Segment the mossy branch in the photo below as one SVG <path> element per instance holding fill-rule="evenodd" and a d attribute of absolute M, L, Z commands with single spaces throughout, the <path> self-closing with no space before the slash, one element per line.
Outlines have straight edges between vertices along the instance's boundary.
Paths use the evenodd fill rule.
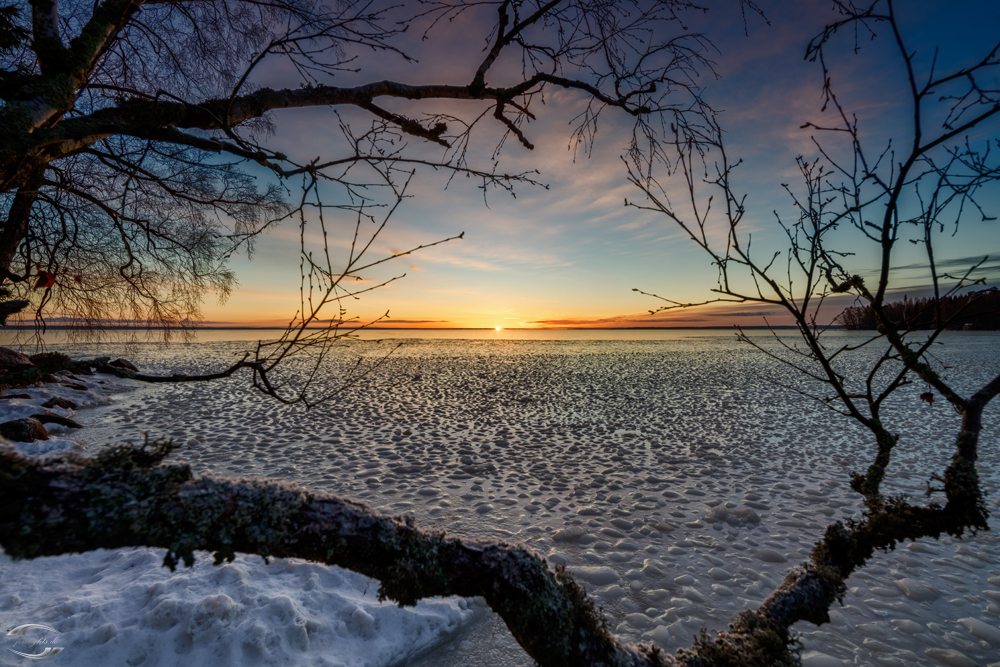
<path fill-rule="evenodd" d="M 109 448 L 92 458 L 70 453 L 41 459 L 23 456 L 9 445 L 0 446 L 0 544 L 11 557 L 26 558 L 105 548 L 148 546 L 168 549 L 163 563 L 172 569 L 181 561 L 191 567 L 196 549 L 214 552 L 216 563 L 232 559 L 237 551 L 269 557 L 296 557 L 344 567 L 381 581 L 379 596 L 407 606 L 434 595 L 482 596 L 504 620 L 523 649 L 542 666 L 614 665 L 642 667 L 799 664 L 791 626 L 802 619 L 819 625 L 829 621 L 828 609 L 844 595 L 846 578 L 878 549 L 887 550 L 903 540 L 987 528 L 985 509 L 973 466 L 957 457 L 945 475 L 948 504 L 913 507 L 896 498 L 870 510 L 861 522 L 833 523 L 813 552 L 812 562 L 796 567 L 757 610 L 742 612 L 726 631 L 710 638 L 704 631 L 692 647 L 670 656 L 655 647 L 624 644 L 608 631 L 605 619 L 567 569 L 552 569 L 531 549 L 499 542 L 466 541 L 414 527 L 411 517 L 387 517 L 360 503 L 329 495 L 316 495 L 293 485 L 280 482 L 193 475 L 187 464 L 162 462 L 173 448 L 168 442 L 135 448 L 124 446 Z"/>
<path fill-rule="evenodd" d="M 298 557 L 347 568 L 381 581 L 379 596 L 408 606 L 423 598 L 436 595 L 482 596 L 505 621 L 523 648 L 542 665 L 670 665 L 674 662 L 653 649 L 624 645 L 608 632 L 603 617 L 568 571 L 549 568 L 544 560 L 527 548 L 494 542 L 465 541 L 413 527 L 412 519 L 384 516 L 362 504 L 329 495 L 315 495 L 291 484 L 193 475 L 188 465 L 159 462 L 171 449 L 167 444 L 137 449 L 121 447 L 108 450 L 92 459 L 71 453 L 39 460 L 21 455 L 9 446 L 0 446 L 0 543 L 10 556 L 20 558 L 141 545 L 166 548 L 165 566 L 174 567 L 180 560 L 192 566 L 194 549 L 214 552 L 217 562 L 233 558 L 236 551 L 276 557 Z"/>

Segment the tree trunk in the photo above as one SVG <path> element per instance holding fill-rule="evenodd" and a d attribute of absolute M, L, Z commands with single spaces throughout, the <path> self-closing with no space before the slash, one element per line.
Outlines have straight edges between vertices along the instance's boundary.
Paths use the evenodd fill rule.
<path fill-rule="evenodd" d="M 7 281 L 18 282 L 26 280 L 30 271 L 30 266 L 26 266 L 24 275 L 13 274 L 10 269 L 18 249 L 27 236 L 32 208 L 37 199 L 44 176 L 44 165 L 36 164 L 31 166 L 13 199 L 7 218 L 0 230 L 0 285 Z"/>

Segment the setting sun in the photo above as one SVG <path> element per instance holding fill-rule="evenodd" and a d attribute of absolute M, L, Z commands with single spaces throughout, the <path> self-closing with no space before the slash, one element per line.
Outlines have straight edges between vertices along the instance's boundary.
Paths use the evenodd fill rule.
<path fill-rule="evenodd" d="M 495 330 L 499 332 L 500 331 L 502 330 L 502 327 L 497 326 L 496 328 L 495 326 Z"/>

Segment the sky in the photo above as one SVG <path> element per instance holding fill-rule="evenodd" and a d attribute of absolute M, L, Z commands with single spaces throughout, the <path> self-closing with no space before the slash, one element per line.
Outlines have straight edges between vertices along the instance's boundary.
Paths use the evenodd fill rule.
<path fill-rule="evenodd" d="M 463 238 L 418 251 L 367 272 L 353 286 L 368 287 L 395 276 L 406 277 L 345 303 L 348 316 L 363 322 L 385 315 L 378 326 L 508 328 L 585 327 L 706 327 L 792 323 L 780 309 L 765 305 L 720 303 L 650 314 L 662 302 L 635 289 L 685 303 L 712 300 L 719 270 L 666 215 L 624 204 L 643 204 L 643 193 L 628 181 L 622 156 L 631 126 L 631 119 L 611 108 L 603 114 L 592 153 L 571 150 L 571 122 L 587 102 L 580 92 L 552 91 L 535 110 L 538 118 L 524 127 L 534 151 L 508 140 L 500 155 L 500 173 L 536 170 L 544 187 L 518 186 L 515 198 L 501 191 L 484 192 L 471 180 L 428 169 L 418 171 L 368 256 L 376 258 L 464 233 Z M 701 94 L 718 111 L 730 158 L 743 160 L 732 176 L 737 191 L 746 195 L 746 215 L 740 226 L 761 258 L 783 249 L 786 242 L 777 220 L 793 221 L 796 215 L 790 193 L 803 194 L 796 156 L 817 157 L 816 139 L 834 156 L 844 156 L 843 133 L 820 133 L 804 124 L 828 125 L 837 122 L 830 110 L 823 112 L 823 70 L 803 58 L 807 42 L 836 16 L 825 2 L 762 2 L 767 21 L 751 15 L 745 21 L 735 3 L 715 3 L 707 14 L 687 17 L 687 27 L 712 39 L 715 76 L 701 79 Z M 828 60 L 831 86 L 849 113 L 854 114 L 869 152 L 877 154 L 894 138 L 898 147 L 912 126 L 902 61 L 886 30 L 875 39 L 851 34 L 838 34 Z M 299 307 L 299 230 L 293 223 L 274 229 L 258 241 L 252 261 L 240 256 L 232 261 L 240 284 L 223 305 L 206 297 L 203 320 L 210 326 L 283 326 Z M 495 9 L 436 27 L 424 41 L 409 32 L 399 44 L 416 59 L 415 63 L 387 54 L 358 53 L 357 72 L 337 75 L 335 86 L 382 80 L 465 85 L 472 79 Z M 925 76 L 937 47 L 937 72 L 972 64 L 989 52 L 1000 20 L 1000 2 L 898 3 L 902 37 L 917 56 L 918 75 Z M 1000 228 L 973 210 L 965 210 L 956 234 L 952 218 L 935 240 L 936 259 L 955 271 L 990 256 L 975 276 L 994 286 L 1000 281 Z M 265 142 L 300 160 L 343 155 L 335 115 L 329 107 L 275 112 L 275 134 Z M 900 243 L 894 255 L 893 295 L 928 295 L 927 259 L 920 244 Z M 840 229 L 832 239 L 838 249 L 855 254 L 844 261 L 864 277 L 874 279 L 878 249 L 859 234 Z M 343 261 L 355 221 L 348 213 L 326 215 L 334 261 Z M 497 123 L 484 123 L 470 147 L 469 163 L 488 168 L 498 134 Z M 469 102 L 419 106 L 379 100 L 398 112 L 445 111 L 468 116 L 486 108 Z M 673 207 L 683 212 L 684 183 L 661 172 L 658 179 Z M 276 62 L 261 72 L 258 84 L 287 87 L 290 73 Z M 428 159 L 440 159 L 443 149 L 410 137 L 407 151 Z M 983 191 L 979 201 L 988 215 L 1000 216 L 1000 191 Z M 1000 137 L 1000 123 L 994 122 L 969 137 L 977 146 Z M 843 296 L 829 300 L 819 316 L 827 322 L 853 301 Z M 339 108 L 340 119 L 357 129 L 371 122 L 361 111 Z M 321 241 L 313 218 L 306 239 L 318 252 Z M 699 182 L 698 191 L 703 205 L 709 189 Z M 327 202 L 343 195 L 330 189 Z M 709 233 L 722 239 L 717 224 Z"/>

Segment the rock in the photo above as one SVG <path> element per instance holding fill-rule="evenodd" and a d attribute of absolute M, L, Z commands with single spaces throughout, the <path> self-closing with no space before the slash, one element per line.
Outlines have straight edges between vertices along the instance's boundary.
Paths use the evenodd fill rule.
<path fill-rule="evenodd" d="M 54 397 L 42 404 L 42 407 L 49 408 L 57 407 L 64 409 L 76 409 L 77 405 L 71 401 L 61 397 Z"/>
<path fill-rule="evenodd" d="M 710 523 L 724 522 L 735 527 L 740 527 L 746 524 L 758 525 L 760 522 L 760 517 L 754 510 L 749 508 L 733 509 L 721 505 L 715 507 L 707 514 L 702 519 Z"/>
<path fill-rule="evenodd" d="M 123 358 L 120 358 L 115 360 L 108 363 L 108 366 L 130 370 L 136 372 L 139 370 L 136 366 L 129 361 Z"/>
<path fill-rule="evenodd" d="M 0 435 L 14 441 L 23 442 L 30 442 L 36 440 L 48 440 L 49 436 L 43 425 L 36 418 L 28 417 L 0 423 Z"/>
<path fill-rule="evenodd" d="M 733 511 L 731 514 L 744 522 L 754 525 L 759 525 L 761 521 L 760 516 L 753 509 L 747 508 L 741 508 Z"/>
<path fill-rule="evenodd" d="M 32 419 L 38 420 L 41 424 L 54 423 L 69 427 L 70 428 L 82 428 L 83 426 L 74 420 L 69 418 L 58 415 L 49 411 L 45 411 L 31 416 Z"/>
<path fill-rule="evenodd" d="M 59 382 L 59 378 L 49 373 L 45 373 L 38 378 L 38 381 L 50 384 Z"/>
<path fill-rule="evenodd" d="M 18 394 L 9 394 L 0 396 L 0 399 L 30 399 L 34 398 L 30 395 L 25 393 Z"/>
<path fill-rule="evenodd" d="M 721 521 L 725 521 L 728 515 L 728 508 L 717 506 L 701 518 L 709 523 L 716 523 Z"/>
<path fill-rule="evenodd" d="M 0 372 L 7 373 L 19 373 L 36 367 L 26 355 L 4 347 L 0 347 Z"/>
<path fill-rule="evenodd" d="M 62 386 L 72 389 L 80 391 L 88 391 L 88 387 L 80 384 L 69 382 L 61 382 Z"/>
<path fill-rule="evenodd" d="M 44 370 L 50 371 L 63 368 L 72 360 L 66 355 L 59 352 L 45 352 L 29 356 L 29 359 L 34 365 Z"/>

